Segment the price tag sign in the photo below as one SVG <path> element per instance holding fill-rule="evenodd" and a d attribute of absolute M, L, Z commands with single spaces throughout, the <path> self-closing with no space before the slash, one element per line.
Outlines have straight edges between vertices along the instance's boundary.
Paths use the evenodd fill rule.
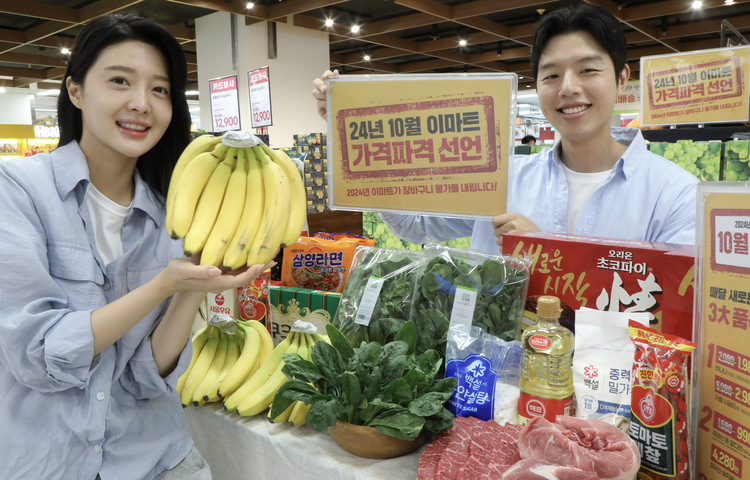
<path fill-rule="evenodd" d="M 214 132 L 220 132 L 240 130 L 239 103 L 237 81 L 237 75 L 230 76 L 209 80 L 210 92 L 210 99 L 212 119 L 212 127 Z"/>
<path fill-rule="evenodd" d="M 269 67 L 264 67 L 247 73 L 248 75 L 249 93 L 251 112 L 251 127 L 256 128 L 272 125 L 271 101 L 269 71 Z"/>
<path fill-rule="evenodd" d="M 369 278 L 362 296 L 360 302 L 355 321 L 356 324 L 367 326 L 369 325 L 375 306 L 384 282 L 383 279 L 374 276 Z"/>
<path fill-rule="evenodd" d="M 641 113 L 641 126 L 729 122 L 744 122 L 748 120 L 749 105 L 748 96 L 748 87 L 750 80 L 750 47 L 736 47 L 648 57 L 642 57 L 640 69 Z"/>
<path fill-rule="evenodd" d="M 695 430 L 693 449 L 696 479 L 725 478 L 731 480 L 747 478 L 745 470 L 750 466 L 750 354 L 747 347 L 750 336 L 750 253 L 748 249 L 748 238 L 750 234 L 750 193 L 743 182 L 703 182 L 699 187 L 697 260 L 696 269 L 695 341 L 699 346 L 693 359 L 693 422 Z"/>
<path fill-rule="evenodd" d="M 450 325 L 471 325 L 475 308 L 477 295 L 477 291 L 478 290 L 466 287 L 458 286 L 456 290 L 450 322 Z"/>

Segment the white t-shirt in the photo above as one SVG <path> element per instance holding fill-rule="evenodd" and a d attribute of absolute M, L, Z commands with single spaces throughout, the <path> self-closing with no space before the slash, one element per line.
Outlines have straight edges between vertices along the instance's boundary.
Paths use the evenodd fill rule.
<path fill-rule="evenodd" d="M 89 200 L 88 204 L 95 236 L 95 240 L 97 248 L 105 263 L 108 264 L 123 255 L 122 238 L 122 227 L 127 216 L 130 210 L 130 206 L 124 207 L 109 199 L 96 189 L 93 184 L 90 184 L 88 198 Z"/>
<path fill-rule="evenodd" d="M 567 218 L 566 229 L 566 233 L 570 234 L 574 234 L 580 217 L 585 206 L 591 196 L 607 179 L 611 175 L 611 170 L 593 173 L 581 173 L 570 170 L 564 163 L 560 162 L 566 176 L 568 188 Z"/>

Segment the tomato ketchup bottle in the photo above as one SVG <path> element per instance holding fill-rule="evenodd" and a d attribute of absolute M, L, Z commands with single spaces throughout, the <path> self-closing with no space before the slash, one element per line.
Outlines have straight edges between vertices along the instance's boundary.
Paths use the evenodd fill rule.
<path fill-rule="evenodd" d="M 519 403 L 519 424 L 525 424 L 533 417 L 542 416 L 553 423 L 557 415 L 571 415 L 573 390 L 572 357 L 575 343 L 573 332 L 559 324 L 561 310 L 559 298 L 552 296 L 541 296 L 538 301 L 537 310 L 538 322 L 524 331 L 522 339 L 524 350 L 524 356 L 520 386 L 521 391 Z"/>

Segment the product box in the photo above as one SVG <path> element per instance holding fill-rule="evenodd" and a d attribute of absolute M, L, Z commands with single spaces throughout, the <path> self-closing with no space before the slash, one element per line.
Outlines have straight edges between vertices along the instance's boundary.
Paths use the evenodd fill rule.
<path fill-rule="evenodd" d="M 272 326 L 272 335 L 275 346 L 287 337 L 295 321 L 300 320 L 311 323 L 317 327 L 320 335 L 326 335 L 325 326 L 331 323 L 331 319 L 335 315 L 341 293 L 331 292 L 326 292 L 290 287 L 271 285 L 269 289 L 269 309 Z"/>
<path fill-rule="evenodd" d="M 239 306 L 239 297 L 236 289 L 229 289 L 219 294 L 207 293 L 207 318 L 209 321 L 214 314 L 224 314 L 229 315 L 233 318 L 239 318 L 240 307 Z"/>
<path fill-rule="evenodd" d="M 560 298 L 564 311 L 560 322 L 574 330 L 574 310 L 585 307 L 608 311 L 649 312 L 649 326 L 665 333 L 676 334 L 692 340 L 692 319 L 693 303 L 692 288 L 685 287 L 686 277 L 691 279 L 693 258 L 683 246 L 650 242 L 535 232 L 504 234 L 503 251 L 504 255 L 527 256 L 533 260 L 523 324 L 527 325 L 536 321 L 535 302 L 540 295 L 553 295 Z"/>

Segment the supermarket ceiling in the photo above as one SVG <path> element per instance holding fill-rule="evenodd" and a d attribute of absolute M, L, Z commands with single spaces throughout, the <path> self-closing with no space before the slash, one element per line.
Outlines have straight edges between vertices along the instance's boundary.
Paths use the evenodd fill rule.
<path fill-rule="evenodd" d="M 297 26 L 329 32 L 331 67 L 348 73 L 487 72 L 516 72 L 520 77 L 520 83 L 533 83 L 529 62 L 530 46 L 535 22 L 544 14 L 569 3 L 565 1 L 507 0 L 258 0 L 248 9 L 246 0 L 0 0 L 0 86 L 22 88 L 34 83 L 39 88 L 57 88 L 65 70 L 65 56 L 60 49 L 72 48 L 75 36 L 86 22 L 100 15 L 112 12 L 137 13 L 161 23 L 179 39 L 187 55 L 191 81 L 197 81 L 197 60 L 195 52 L 195 19 L 218 10 L 244 16 L 246 24 L 268 21 L 291 23 Z M 722 21 L 726 19 L 740 32 L 750 32 L 750 0 L 708 0 L 701 2 L 690 0 L 586 0 L 607 8 L 621 21 L 629 43 L 629 61 L 634 78 L 638 77 L 638 59 L 643 56 L 719 47 Z M 737 35 L 728 33 L 728 38 L 738 43 Z"/>

